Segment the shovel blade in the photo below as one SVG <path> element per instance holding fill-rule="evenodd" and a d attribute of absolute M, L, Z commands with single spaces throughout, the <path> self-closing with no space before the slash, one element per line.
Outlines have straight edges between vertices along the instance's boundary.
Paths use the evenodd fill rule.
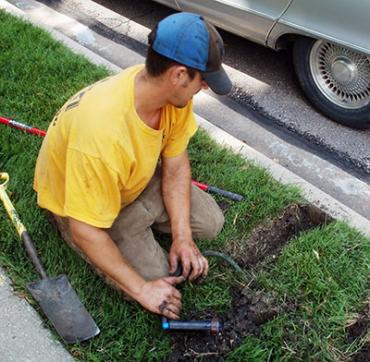
<path fill-rule="evenodd" d="M 97 335 L 100 331 L 97 325 L 83 305 L 65 275 L 62 275 L 54 278 L 48 278 L 35 282 L 30 283 L 26 286 L 34 298 L 39 304 L 46 316 L 51 321 L 57 332 L 63 339 L 67 343 L 73 343 L 85 341 Z"/>

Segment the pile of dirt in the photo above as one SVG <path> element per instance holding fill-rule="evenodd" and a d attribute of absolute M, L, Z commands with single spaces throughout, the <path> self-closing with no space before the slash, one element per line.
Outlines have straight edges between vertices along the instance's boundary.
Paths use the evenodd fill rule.
<path fill-rule="evenodd" d="M 174 332 L 170 332 L 173 345 L 173 352 L 168 358 L 167 362 L 182 361 L 193 361 L 197 359 L 204 361 L 222 361 L 224 356 L 241 344 L 246 335 L 253 335 L 258 336 L 260 332 L 260 326 L 273 318 L 283 311 L 288 310 L 293 310 L 297 307 L 293 304 L 278 304 L 275 296 L 260 290 L 256 291 L 246 287 L 242 288 L 234 287 L 231 290 L 233 301 L 231 310 L 218 318 L 225 323 L 224 330 L 216 336 L 204 333 Z M 210 319 L 216 315 L 212 314 L 202 313 L 202 315 L 196 314 L 190 316 L 191 319 Z"/>
<path fill-rule="evenodd" d="M 291 239 L 298 236 L 301 233 L 315 227 L 328 223 L 333 220 L 325 213 L 319 209 L 311 205 L 302 205 L 294 204 L 287 207 L 280 216 L 262 226 L 255 228 L 251 233 L 247 240 L 230 241 L 227 247 L 227 251 L 238 263 L 242 267 L 247 269 L 254 268 L 268 257 L 273 257 L 278 255 L 284 245 Z"/>

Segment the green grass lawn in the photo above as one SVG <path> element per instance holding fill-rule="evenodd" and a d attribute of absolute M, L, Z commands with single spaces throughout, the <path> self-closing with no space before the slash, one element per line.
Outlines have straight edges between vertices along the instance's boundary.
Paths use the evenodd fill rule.
<path fill-rule="evenodd" d="M 248 274 L 254 281 L 254 288 L 274 293 L 281 302 L 292 301 L 297 308 L 285 311 L 263 325 L 259 336 L 247 336 L 242 344 L 226 357 L 233 361 L 325 361 L 346 360 L 364 345 L 370 336 L 362 336 L 352 341 L 347 338 L 346 327 L 362 309 L 369 292 L 369 267 L 370 253 L 369 240 L 343 223 L 335 222 L 307 231 L 288 243 L 276 260 Z M 124 302 L 118 294 L 110 289 L 67 247 L 47 220 L 44 212 L 37 207 L 35 194 L 32 188 L 34 164 L 43 139 L 0 125 L 0 171 L 8 172 L 11 178 L 9 189 L 12 201 L 33 238 L 50 275 L 67 274 L 70 281 L 102 330 L 100 336 L 86 343 L 67 347 L 77 359 L 89 361 L 102 361 L 165 360 L 171 351 L 170 338 L 161 331 L 159 318 L 144 311 L 139 306 Z M 44 32 L 0 11 L 0 116 L 17 119 L 45 130 L 54 113 L 75 91 L 109 74 L 105 69 L 97 67 L 63 47 Z M 200 249 L 224 250 L 230 240 L 245 240 L 252 228 L 276 216 L 289 204 L 303 201 L 298 189 L 284 186 L 273 180 L 267 172 L 246 162 L 240 157 L 214 144 L 204 132 L 199 132 L 191 142 L 190 153 L 195 179 L 246 195 L 244 202 L 232 204 L 226 214 L 226 225 L 217 239 L 201 243 Z M 205 283 L 198 286 L 186 285 L 183 290 L 185 315 L 190 311 L 214 310 L 218 312 L 227 310 L 231 303 L 229 288 L 237 280 L 230 268 L 212 260 L 210 275 Z M 4 210 L 0 206 L 0 265 L 6 269 L 16 287 L 30 299 L 25 290 L 25 284 L 38 278 Z"/>

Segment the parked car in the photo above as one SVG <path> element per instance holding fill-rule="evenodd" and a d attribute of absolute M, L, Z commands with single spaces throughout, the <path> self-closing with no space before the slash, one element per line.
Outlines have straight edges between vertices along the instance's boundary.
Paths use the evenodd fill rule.
<path fill-rule="evenodd" d="M 356 128 L 370 128 L 370 0 L 262 0 L 155 0 L 158 2 L 179 10 L 199 13 L 217 26 L 221 28 L 273 49 L 279 50 L 287 47 L 289 43 L 293 43 L 293 60 L 296 74 L 303 90 L 307 97 L 321 112 L 339 123 Z"/>

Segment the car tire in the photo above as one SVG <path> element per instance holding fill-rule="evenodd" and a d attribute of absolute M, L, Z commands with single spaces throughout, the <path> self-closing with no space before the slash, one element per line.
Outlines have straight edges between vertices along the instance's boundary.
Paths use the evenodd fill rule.
<path fill-rule="evenodd" d="M 334 120 L 342 124 L 350 127 L 362 129 L 370 127 L 370 56 L 356 52 L 348 48 L 325 41 L 304 37 L 300 37 L 294 42 L 293 55 L 293 60 L 296 74 L 303 90 L 307 97 L 312 103 L 316 107 L 324 114 Z"/>

